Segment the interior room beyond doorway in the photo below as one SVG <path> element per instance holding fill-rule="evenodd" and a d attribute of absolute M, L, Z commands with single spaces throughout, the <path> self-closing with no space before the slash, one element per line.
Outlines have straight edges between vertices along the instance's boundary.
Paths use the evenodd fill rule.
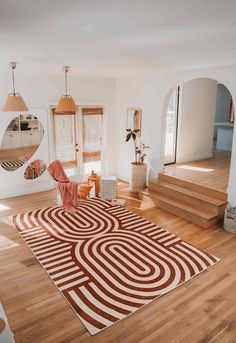
<path fill-rule="evenodd" d="M 231 157 L 232 144 L 234 124 L 234 109 L 231 95 L 228 89 L 222 84 L 214 80 L 206 78 L 201 78 L 188 81 L 173 90 L 169 97 L 169 102 L 167 107 L 166 122 L 165 149 L 165 162 L 164 173 L 175 177 L 181 179 L 206 186 L 215 189 L 227 192 L 228 181 Z"/>

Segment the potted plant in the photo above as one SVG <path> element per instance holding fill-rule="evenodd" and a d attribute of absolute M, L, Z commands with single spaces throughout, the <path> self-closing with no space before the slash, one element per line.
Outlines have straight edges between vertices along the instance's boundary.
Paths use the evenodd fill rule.
<path fill-rule="evenodd" d="M 128 142 L 131 138 L 133 141 L 134 145 L 135 161 L 131 163 L 131 168 L 130 187 L 130 191 L 136 193 L 137 193 L 142 189 L 146 187 L 147 171 L 147 164 L 144 163 L 145 159 L 147 155 L 145 150 L 150 149 L 150 148 L 140 141 L 139 146 L 137 143 L 137 133 L 140 131 L 137 129 L 132 130 L 130 129 L 126 129 L 127 133 L 126 138 L 126 142 Z"/>

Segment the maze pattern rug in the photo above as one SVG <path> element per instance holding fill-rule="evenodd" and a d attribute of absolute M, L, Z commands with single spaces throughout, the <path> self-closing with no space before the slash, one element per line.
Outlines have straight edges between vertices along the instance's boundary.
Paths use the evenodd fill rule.
<path fill-rule="evenodd" d="M 179 237 L 157 226 L 120 206 L 113 206 L 108 202 L 96 198 L 79 202 L 77 212 L 73 215 L 65 212 L 59 207 L 52 207 L 15 215 L 10 219 L 55 284 L 64 295 L 89 332 L 93 335 L 131 314 L 145 305 L 173 289 L 212 266 L 219 261 L 216 257 L 200 250 L 184 241 Z"/>

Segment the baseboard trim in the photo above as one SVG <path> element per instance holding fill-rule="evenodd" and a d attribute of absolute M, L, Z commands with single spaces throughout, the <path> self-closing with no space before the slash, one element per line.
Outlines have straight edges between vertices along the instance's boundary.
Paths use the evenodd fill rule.
<path fill-rule="evenodd" d="M 45 181 L 40 181 L 26 185 L 27 184 L 17 185 L 13 187 L 6 186 L 8 187 L 1 187 L 0 199 L 2 199 L 14 197 L 33 193 L 36 193 L 53 189 L 54 188 L 56 188 L 51 180 L 43 180 Z"/>

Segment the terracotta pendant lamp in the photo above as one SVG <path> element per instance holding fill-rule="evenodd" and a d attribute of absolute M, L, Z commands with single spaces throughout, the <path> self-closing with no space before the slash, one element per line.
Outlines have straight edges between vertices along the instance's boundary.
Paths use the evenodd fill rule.
<path fill-rule="evenodd" d="M 59 101 L 55 110 L 55 114 L 56 113 L 75 114 L 77 110 L 77 107 L 73 99 L 70 95 L 67 94 L 67 74 L 69 70 L 69 66 L 64 66 L 63 69 L 65 73 L 65 95 L 62 95 L 62 96 Z"/>
<path fill-rule="evenodd" d="M 20 94 L 15 92 L 15 84 L 14 71 L 16 67 L 16 62 L 10 62 L 10 66 L 12 70 L 12 78 L 13 88 L 13 92 L 9 94 L 3 107 L 3 111 L 8 112 L 19 112 L 28 111 L 28 108 L 25 103 L 23 99 Z"/>

